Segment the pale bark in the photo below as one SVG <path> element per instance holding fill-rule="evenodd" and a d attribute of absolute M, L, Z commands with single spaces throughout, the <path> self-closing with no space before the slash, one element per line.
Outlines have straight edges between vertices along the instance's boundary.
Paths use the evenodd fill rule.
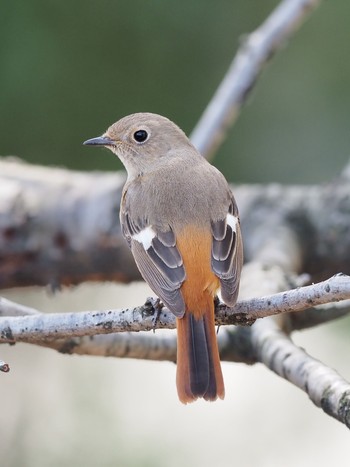
<path fill-rule="evenodd" d="M 54 288 L 64 285 L 76 284 L 88 280 L 104 280 L 127 281 L 141 278 L 126 244 L 121 235 L 119 221 L 119 206 L 121 191 L 126 176 L 122 173 L 87 173 L 70 171 L 62 169 L 29 165 L 12 158 L 0 159 L 0 288 L 49 284 Z"/>
<path fill-rule="evenodd" d="M 45 314 L 0 298 L 0 343 L 9 343 L 24 342 L 39 343 L 43 339 L 61 339 L 67 337 L 77 337 L 113 333 L 146 331 L 164 328 L 171 329 L 175 328 L 175 316 L 165 308 L 160 311 L 157 320 L 153 320 L 156 311 L 151 303 L 130 309 Z M 252 325 L 258 319 L 279 315 L 286 313 L 302 311 L 315 306 L 336 301 L 350 299 L 350 276 L 337 275 L 324 282 L 258 298 L 253 298 L 238 302 L 235 307 L 231 308 L 222 303 L 216 304 L 216 325 Z"/>
<path fill-rule="evenodd" d="M 0 371 L 6 373 L 10 371 L 10 367 L 9 367 L 8 363 L 4 362 L 5 361 L 0 360 Z"/>
<path fill-rule="evenodd" d="M 120 281 L 127 282 L 141 278 L 121 233 L 118 212 L 124 173 L 86 173 L 35 166 L 5 158 L 0 161 L 0 288 L 30 285 L 49 285 L 53 287 L 74 284 L 90 280 Z M 350 237 L 347 233 L 350 222 L 350 209 L 344 209 L 344 201 L 350 197 L 349 171 L 345 170 L 339 179 L 323 186 L 244 185 L 233 187 L 240 208 L 245 249 L 245 257 L 247 261 L 257 260 L 264 263 L 277 265 L 292 271 L 309 273 L 314 281 L 322 280 L 338 272 L 350 274 Z M 281 242 L 286 245 L 285 250 L 276 244 Z"/>
<path fill-rule="evenodd" d="M 269 319 L 259 321 L 252 329 L 251 341 L 256 353 L 258 360 L 263 363 L 274 372 L 292 383 L 307 393 L 314 404 L 322 409 L 329 415 L 335 418 L 350 428 L 350 384 L 345 380 L 334 370 L 328 367 L 321 362 L 313 358 L 303 349 L 297 347 L 276 324 L 273 320 Z"/>

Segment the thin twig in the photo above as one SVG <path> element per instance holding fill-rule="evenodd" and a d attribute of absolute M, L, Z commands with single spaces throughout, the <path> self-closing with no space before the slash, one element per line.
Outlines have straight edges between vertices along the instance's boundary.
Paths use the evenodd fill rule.
<path fill-rule="evenodd" d="M 10 367 L 8 363 L 7 363 L 2 360 L 0 360 L 0 371 L 6 373 L 10 371 Z"/>
<path fill-rule="evenodd" d="M 75 313 L 29 314 L 25 316 L 7 317 L 0 318 L 0 343 L 27 342 L 39 342 L 47 338 L 55 339 L 113 333 L 117 332 L 148 331 L 157 328 L 165 328 L 172 329 L 176 326 L 174 316 L 164 307 L 155 326 L 153 318 L 154 309 L 148 305 L 144 305 L 130 309 L 82 312 Z M 325 303 L 350 299 L 350 277 L 338 274 L 323 282 L 259 298 L 255 298 L 238 302 L 234 308 L 230 308 L 222 304 L 218 305 L 216 311 L 216 323 L 220 325 L 236 324 L 251 325 L 256 319 L 286 313 L 300 311 Z M 0 314 L 3 314 L 1 307 L 2 300 L 0 303 Z M 14 309 L 15 304 L 11 304 Z"/>
<path fill-rule="evenodd" d="M 191 140 L 204 157 L 209 158 L 218 148 L 225 138 L 227 129 L 237 118 L 242 107 L 255 84 L 258 77 L 267 61 L 282 47 L 300 25 L 319 4 L 321 0 L 283 0 L 261 26 L 246 38 L 234 59 L 227 73 L 191 134 Z"/>
<path fill-rule="evenodd" d="M 9 300 L 2 297 L 0 297 L 0 317 L 4 317 L 4 316 L 8 317 L 13 316 L 13 317 L 18 316 L 24 316 L 38 314 L 39 312 L 38 310 L 31 308 L 21 304 L 15 303 Z"/>
<path fill-rule="evenodd" d="M 260 318 L 286 313 L 302 311 L 318 305 L 350 299 L 350 277 L 342 274 L 338 274 L 325 281 L 307 286 L 301 287 L 272 295 L 239 302 L 233 309 L 219 304 L 219 308 L 221 312 L 226 311 L 236 322 L 232 324 L 248 324 Z M 217 314 L 217 324 L 229 324 L 225 315 L 223 321 L 220 323 L 221 314 Z"/>

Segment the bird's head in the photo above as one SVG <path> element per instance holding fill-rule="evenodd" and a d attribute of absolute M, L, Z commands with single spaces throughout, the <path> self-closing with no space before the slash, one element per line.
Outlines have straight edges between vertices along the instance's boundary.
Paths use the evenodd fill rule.
<path fill-rule="evenodd" d="M 150 113 L 137 113 L 125 117 L 113 124 L 108 129 L 102 136 L 90 139 L 84 142 L 85 145 L 96 145 L 106 147 L 118 156 L 127 170 L 129 178 L 134 178 L 142 173 L 146 173 L 167 162 L 169 157 L 184 154 L 190 148 L 192 153 L 194 148 L 185 134 L 180 128 L 168 119 L 159 115 Z"/>

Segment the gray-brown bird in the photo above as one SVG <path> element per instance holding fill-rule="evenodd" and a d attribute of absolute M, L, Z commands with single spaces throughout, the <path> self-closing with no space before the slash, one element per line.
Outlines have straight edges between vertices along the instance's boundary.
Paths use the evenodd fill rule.
<path fill-rule="evenodd" d="M 141 274 L 154 292 L 177 318 L 177 387 L 179 398 L 184 404 L 201 397 L 207 400 L 224 399 L 225 392 L 215 331 L 214 299 L 219 288 L 224 302 L 232 307 L 237 299 L 243 256 L 238 210 L 233 196 L 224 176 L 201 156 L 181 129 L 165 117 L 150 113 L 137 113 L 123 118 L 111 126 L 102 136 L 85 141 L 85 145 L 97 145 L 107 147 L 118 156 L 129 174 L 123 190 L 120 212 L 122 231 L 130 247 Z"/>

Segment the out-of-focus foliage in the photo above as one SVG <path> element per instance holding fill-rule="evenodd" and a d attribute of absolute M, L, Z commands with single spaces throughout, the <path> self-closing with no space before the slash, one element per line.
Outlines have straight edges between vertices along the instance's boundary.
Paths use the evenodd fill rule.
<path fill-rule="evenodd" d="M 189 133 L 221 80 L 244 34 L 256 28 L 278 2 L 270 0 L 167 1 L 161 0 L 76 0 L 72 3 L 53 0 L 13 0 L 1 4 L 0 27 L 0 52 L 1 62 L 0 85 L 0 155 L 15 154 L 31 162 L 85 169 L 113 170 L 122 166 L 110 153 L 80 146 L 83 140 L 98 135 L 110 124 L 126 114 L 139 111 L 151 111 L 163 114 L 174 120 Z M 266 70 L 241 117 L 214 161 L 230 180 L 241 182 L 279 181 L 291 183 L 316 182 L 331 179 L 341 168 L 349 156 L 350 62 L 348 58 L 350 3 L 340 0 L 323 4 L 292 41 Z"/>

